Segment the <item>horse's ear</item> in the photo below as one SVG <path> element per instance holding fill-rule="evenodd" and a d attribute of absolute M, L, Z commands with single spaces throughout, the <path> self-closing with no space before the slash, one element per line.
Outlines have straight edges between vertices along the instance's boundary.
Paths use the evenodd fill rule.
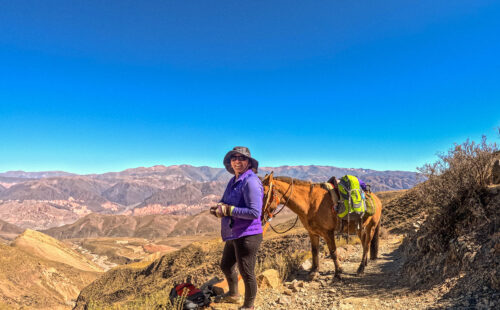
<path fill-rule="evenodd" d="M 271 171 L 271 173 L 269 175 L 270 180 L 273 180 L 273 177 L 274 171 Z"/>

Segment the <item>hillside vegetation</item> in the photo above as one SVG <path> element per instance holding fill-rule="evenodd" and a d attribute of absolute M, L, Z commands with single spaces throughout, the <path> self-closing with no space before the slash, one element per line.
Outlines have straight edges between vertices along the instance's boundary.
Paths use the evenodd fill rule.
<path fill-rule="evenodd" d="M 499 306 L 500 296 L 500 189 L 499 185 L 488 185 L 495 178 L 492 174 L 492 164 L 496 158 L 500 158 L 497 146 L 486 143 L 484 137 L 481 143 L 466 142 L 453 148 L 446 154 L 440 155 L 440 160 L 435 163 L 424 166 L 421 170 L 429 180 L 414 190 L 415 200 L 427 209 L 426 219 L 419 228 L 409 234 L 403 245 L 404 258 L 403 274 L 413 288 L 425 289 L 444 282 L 451 288 L 442 298 L 454 299 L 456 307 L 490 307 L 493 300 Z"/>

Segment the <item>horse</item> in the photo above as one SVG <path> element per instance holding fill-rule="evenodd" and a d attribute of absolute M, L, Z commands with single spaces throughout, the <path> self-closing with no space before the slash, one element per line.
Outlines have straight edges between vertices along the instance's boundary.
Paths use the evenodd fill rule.
<path fill-rule="evenodd" d="M 335 234 L 340 221 L 333 207 L 341 200 L 337 194 L 333 196 L 319 183 L 314 183 L 287 177 L 274 177 L 272 172 L 263 178 L 262 183 L 264 187 L 264 211 L 271 215 L 278 204 L 285 205 L 296 213 L 301 222 L 308 232 L 311 241 L 312 267 L 309 273 L 309 279 L 314 280 L 319 274 L 319 237 L 324 238 L 335 266 L 335 277 L 340 279 L 342 271 L 337 255 L 335 239 Z M 349 232 L 355 230 L 361 241 L 363 252 L 361 262 L 357 271 L 357 275 L 362 275 L 368 262 L 367 258 L 369 249 L 371 260 L 377 259 L 382 208 L 382 204 L 379 198 L 372 192 L 371 196 L 375 203 L 375 214 L 363 217 L 361 225 L 351 225 L 345 227 Z M 282 196 L 277 197 L 276 193 Z"/>

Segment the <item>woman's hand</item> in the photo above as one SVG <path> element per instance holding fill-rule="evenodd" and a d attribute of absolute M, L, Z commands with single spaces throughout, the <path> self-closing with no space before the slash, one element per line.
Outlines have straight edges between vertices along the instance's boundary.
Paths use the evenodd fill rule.
<path fill-rule="evenodd" d="M 234 207 L 224 203 L 218 203 L 217 205 L 210 208 L 210 213 L 215 216 L 219 218 L 226 216 L 231 216 L 233 211 Z"/>

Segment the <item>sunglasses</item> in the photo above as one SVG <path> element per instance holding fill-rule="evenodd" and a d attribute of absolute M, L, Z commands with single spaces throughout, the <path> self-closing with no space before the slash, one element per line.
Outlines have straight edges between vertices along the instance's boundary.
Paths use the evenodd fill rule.
<path fill-rule="evenodd" d="M 232 156 L 231 159 L 231 161 L 244 161 L 248 160 L 248 158 L 244 156 Z"/>

